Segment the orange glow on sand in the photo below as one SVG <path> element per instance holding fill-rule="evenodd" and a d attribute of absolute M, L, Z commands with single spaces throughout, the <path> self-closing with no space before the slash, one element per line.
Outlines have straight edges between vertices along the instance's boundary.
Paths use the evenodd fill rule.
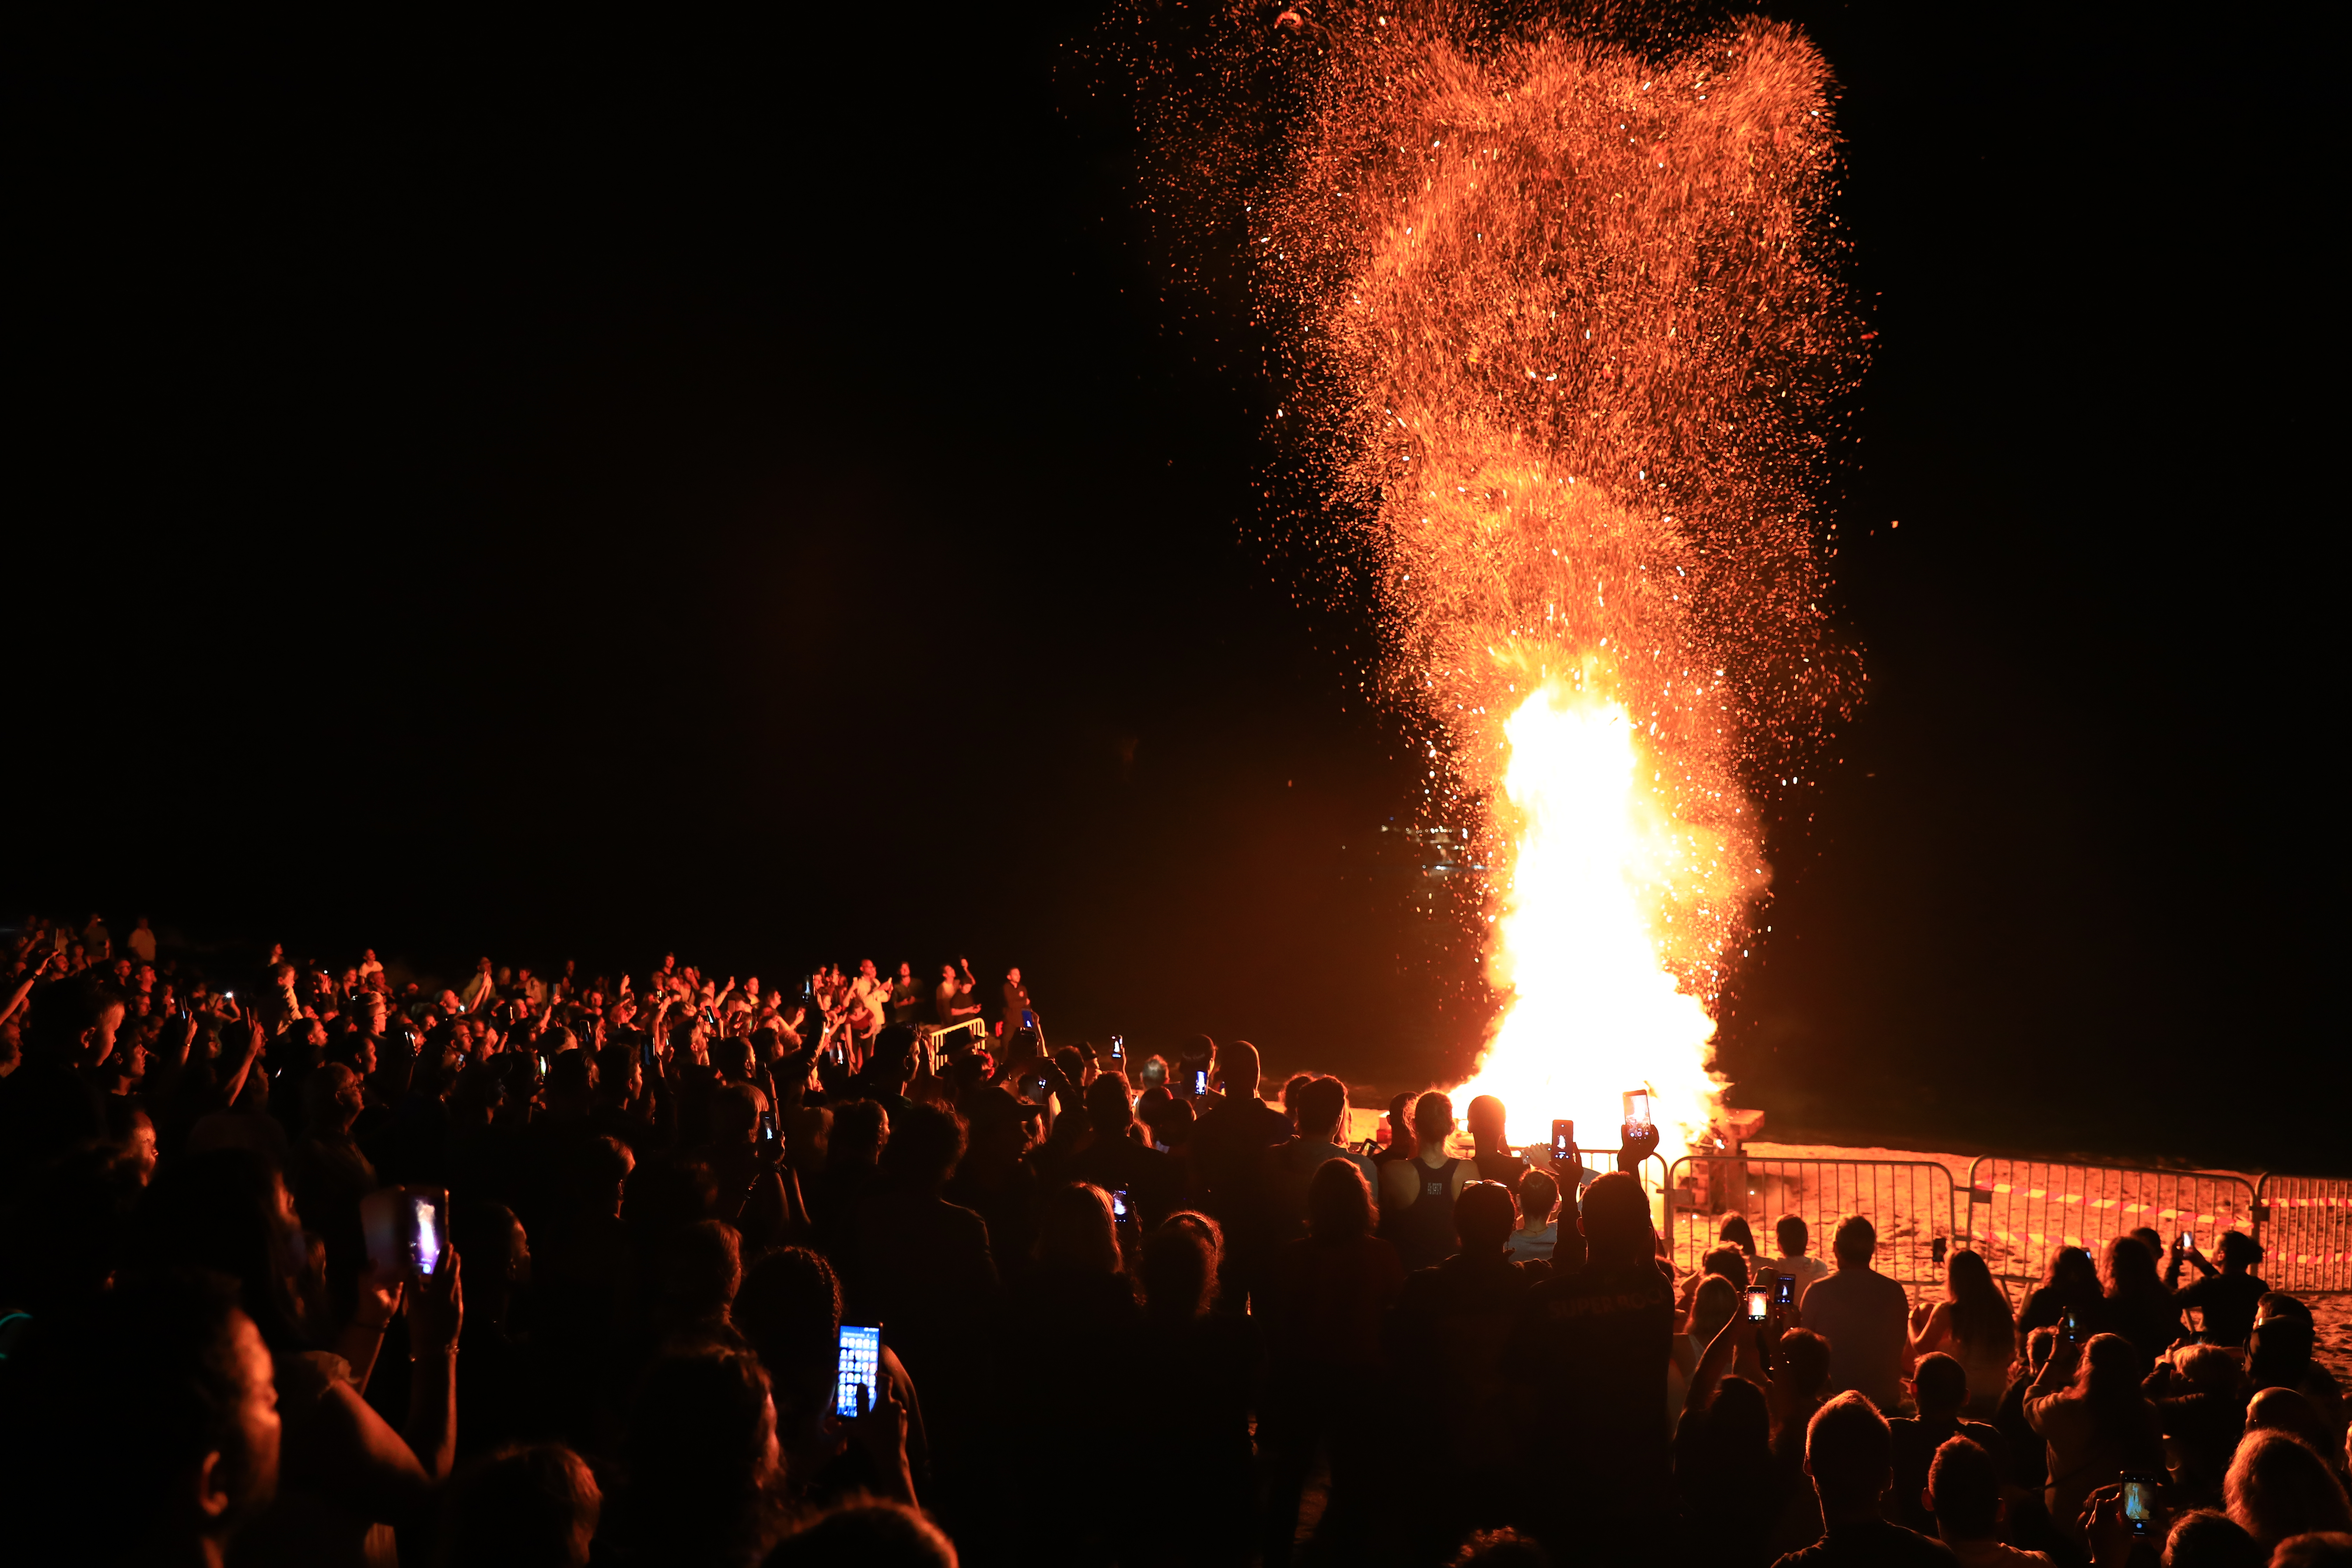
<path fill-rule="evenodd" d="M 1236 224 L 1285 393 L 1275 425 L 1289 471 L 1319 476 L 1290 541 L 1375 586 L 1386 645 L 1379 693 L 1427 739 L 1426 818 L 1469 828 L 1468 860 L 1488 868 L 1480 927 L 1498 1007 L 1476 1070 L 1458 1093 L 1501 1096 L 1514 1143 L 1543 1142 L 1552 1117 L 1574 1116 L 1584 1147 L 1615 1144 L 1623 1090 L 1647 1086 L 1669 1160 L 1704 1131 L 1725 1087 L 1710 1064 L 1717 1006 L 1769 882 L 1757 792 L 1795 786 L 1809 752 L 1860 690 L 1857 661 L 1828 641 L 1822 602 L 1835 535 L 1816 529 L 1809 498 L 1826 476 L 1832 405 L 1860 373 L 1862 338 L 1835 277 L 1841 252 L 1827 209 L 1837 162 L 1826 66 L 1794 28 L 1753 19 L 1677 39 L 1604 40 L 1551 22 L 1508 27 L 1458 4 L 1335 9 L 1265 30 L 1238 25 L 1141 87 L 1179 225 Z"/>

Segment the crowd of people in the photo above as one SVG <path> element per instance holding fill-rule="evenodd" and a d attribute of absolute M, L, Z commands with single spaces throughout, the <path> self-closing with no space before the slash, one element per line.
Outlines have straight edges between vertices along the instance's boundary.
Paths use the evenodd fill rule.
<path fill-rule="evenodd" d="M 163 952 L 144 921 L 119 944 L 99 919 L 25 922 L 0 957 L 0 1530 L 30 1561 L 355 1564 L 1352 1564 L 2326 1563 L 2352 1560 L 2345 1405 L 2302 1301 L 2265 1287 L 2253 1238 L 2227 1232 L 2213 1257 L 2147 1232 L 2061 1252 L 2018 1307 L 1969 1248 L 1948 1253 L 1942 1300 L 1916 1304 L 1876 1268 L 1871 1220 L 1845 1217 L 1821 1259 L 1804 1220 L 1783 1216 L 1768 1256 L 1737 1214 L 1696 1269 L 1678 1271 L 1657 1233 L 1638 1128 L 1604 1173 L 1507 1145 L 1502 1105 L 1430 1092 L 1391 1100 L 1377 1139 L 1349 1140 L 1348 1086 L 1321 1073 L 1265 1086 L 1254 1046 L 1201 1038 L 1139 1058 L 1121 1041 L 1053 1047 L 1016 968 L 989 1001 L 969 963 L 817 971 L 783 990 L 676 963 L 618 977 L 478 965 L 456 988 L 397 982 L 373 955 L 331 968 L 272 952 L 249 973 L 204 973 Z"/>

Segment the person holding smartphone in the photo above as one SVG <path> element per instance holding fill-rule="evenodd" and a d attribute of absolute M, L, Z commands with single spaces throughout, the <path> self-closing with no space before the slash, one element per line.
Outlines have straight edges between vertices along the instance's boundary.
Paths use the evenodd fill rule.
<path fill-rule="evenodd" d="M 935 1021 L 942 1026 L 950 1026 L 980 1015 L 982 1006 L 972 995 L 978 985 L 971 973 L 969 961 L 962 961 L 960 972 L 958 964 L 942 964 L 940 980 L 933 993 Z"/>
<path fill-rule="evenodd" d="M 2130 1342 L 2116 1334 L 2097 1333 L 2079 1344 L 2069 1342 L 2063 1330 L 2051 1357 L 2024 1393 L 2023 1412 L 2028 1424 L 2047 1444 L 2049 1479 L 2043 1494 L 2052 1522 L 2079 1547 L 2089 1544 L 2082 1521 L 2087 1498 L 2122 1473 L 2160 1473 L 2167 1463 L 2156 1411 L 2141 1391 L 2141 1356 Z"/>
<path fill-rule="evenodd" d="M 2184 1262 L 2194 1266 L 2201 1277 L 2185 1288 L 2175 1289 L 2173 1300 L 2178 1308 L 2198 1310 L 2201 1315 L 2201 1340 L 2209 1344 L 2241 1345 L 2251 1333 L 2261 1300 L 2270 1288 L 2253 1270 L 2264 1257 L 2261 1243 L 2247 1232 L 2232 1229 L 2223 1231 L 2215 1246 L 2220 1259 L 2218 1271 L 2198 1248 L 2192 1233 L 2177 1233 L 2168 1254 L 2163 1283 L 2168 1289 L 2177 1287 Z"/>
<path fill-rule="evenodd" d="M 1082 1090 L 1082 1100 L 1094 1138 L 1066 1163 L 1066 1179 L 1093 1184 L 1108 1193 L 1126 1193 L 1132 1220 L 1147 1228 L 1157 1226 L 1179 1206 L 1182 1187 L 1181 1173 L 1171 1156 L 1140 1143 L 1132 1134 L 1136 1124 L 1126 1075 L 1115 1069 L 1100 1073 Z"/>
<path fill-rule="evenodd" d="M 1008 969 L 1000 991 L 1002 1033 L 1009 1035 L 1022 1028 L 1035 1027 L 1034 1005 L 1023 981 L 1021 969 L 1016 965 Z"/>
<path fill-rule="evenodd" d="M 1537 1531 L 1556 1548 L 1574 1547 L 1578 1561 L 1637 1563 L 1654 1559 L 1674 1511 L 1666 1391 L 1676 1325 L 1673 1287 L 1658 1268 L 1650 1200 L 1634 1175 L 1613 1172 L 1598 1179 L 1584 1195 L 1581 1214 L 1588 1261 L 1531 1285 L 1510 1330 L 1502 1363 L 1525 1388 L 1533 1410 L 1545 1414 L 1528 1433 L 1523 1458 L 1530 1472 L 1550 1480 L 1533 1498 Z"/>

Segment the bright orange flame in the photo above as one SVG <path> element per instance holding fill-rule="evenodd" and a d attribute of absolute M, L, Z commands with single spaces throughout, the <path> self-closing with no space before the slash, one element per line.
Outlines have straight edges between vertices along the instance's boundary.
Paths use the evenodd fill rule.
<path fill-rule="evenodd" d="M 1741 777 L 1780 774 L 1855 696 L 1859 672 L 1825 637 L 1822 560 L 1807 495 L 1824 478 L 1827 410 L 1860 368 L 1858 325 L 1835 276 L 1833 100 L 1825 62 L 1796 29 L 1754 18 L 1674 36 L 1661 18 L 1642 48 L 1607 32 L 1639 11 L 1591 24 L 1432 0 L 1307 11 L 1268 29 L 1226 16 L 1189 53 L 1137 47 L 1139 116 L 1152 120 L 1175 229 L 1239 244 L 1281 344 L 1281 434 L 1324 493 L 1302 523 L 1336 584 L 1373 583 L 1381 604 L 1388 698 L 1433 727 L 1424 784 L 1428 814 L 1490 868 L 1488 969 L 1507 1002 L 1467 1091 L 1503 1098 L 1514 1142 L 1540 1142 L 1554 1117 L 1575 1117 L 1585 1148 L 1615 1144 L 1622 1091 L 1645 1085 L 1670 1158 L 1705 1128 L 1723 1085 L 1709 1065 L 1715 1008 L 1767 877 L 1759 820 Z"/>
<path fill-rule="evenodd" d="M 1739 897 L 1738 879 L 1721 864 L 1721 837 L 1677 820 L 1645 771 L 1633 718 L 1618 700 L 1554 679 L 1531 693 L 1503 725 L 1510 753 L 1504 778 L 1512 861 L 1503 879 L 1492 976 L 1512 997 L 1482 1070 L 1457 1093 L 1498 1095 L 1507 1110 L 1513 1142 L 1542 1142 L 1553 1117 L 1574 1117 L 1581 1147 L 1604 1148 L 1616 1143 L 1623 1090 L 1648 1087 L 1665 1158 L 1672 1161 L 1708 1125 L 1721 1081 L 1702 1068 L 1716 1023 L 1662 961 L 1653 929 L 1671 925 L 1678 904 L 1725 905 Z"/>

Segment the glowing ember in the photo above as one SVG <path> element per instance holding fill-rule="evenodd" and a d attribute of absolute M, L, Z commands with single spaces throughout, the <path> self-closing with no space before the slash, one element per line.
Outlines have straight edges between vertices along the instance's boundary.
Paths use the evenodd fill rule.
<path fill-rule="evenodd" d="M 1789 783 L 1796 758 L 1857 689 L 1855 661 L 1823 641 L 1822 577 L 1807 498 L 1822 476 L 1824 408 L 1860 369 L 1859 337 L 1839 293 L 1827 202 L 1835 160 L 1823 62 L 1793 29 L 1757 20 L 1667 44 L 1608 42 L 1553 23 L 1506 27 L 1454 4 L 1316 13 L 1191 44 L 1192 76 L 1145 47 L 1141 110 L 1157 132 L 1171 213 L 1201 229 L 1239 222 L 1263 319 L 1287 361 L 1277 429 L 1324 492 L 1303 532 L 1336 566 L 1375 577 L 1389 642 L 1384 693 L 1433 729 L 1427 801 L 1433 819 L 1472 822 L 1489 881 L 1489 974 L 1507 1002 L 1467 1091 L 1503 1097 L 1515 1142 L 1540 1142 L 1552 1117 L 1573 1116 L 1587 1147 L 1615 1143 L 1622 1091 L 1648 1084 L 1669 1158 L 1704 1128 L 1722 1086 L 1707 1064 L 1725 971 L 1768 879 L 1748 779 Z"/>

